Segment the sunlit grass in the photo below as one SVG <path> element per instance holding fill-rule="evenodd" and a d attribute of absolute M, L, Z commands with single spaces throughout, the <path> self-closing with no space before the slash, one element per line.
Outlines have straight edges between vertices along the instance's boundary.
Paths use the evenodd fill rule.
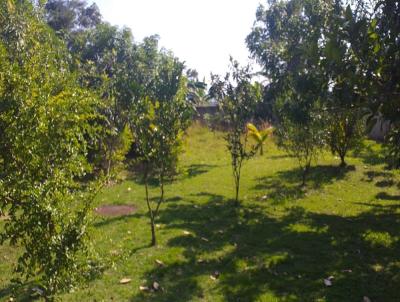
<path fill-rule="evenodd" d="M 61 301 L 338 301 L 361 301 L 365 295 L 373 301 L 399 301 L 400 272 L 400 212 L 399 173 L 384 169 L 378 145 L 368 142 L 368 147 L 359 156 L 348 159 L 350 168 L 338 169 L 339 161 L 327 153 L 312 167 L 306 189 L 300 188 L 301 178 L 295 159 L 278 150 L 272 142 L 266 143 L 264 156 L 258 156 L 245 163 L 242 174 L 241 193 L 242 206 L 236 209 L 231 202 L 234 192 L 229 156 L 221 133 L 213 133 L 197 125 L 189 129 L 176 181 L 166 187 L 166 203 L 162 207 L 157 224 L 158 247 L 150 248 L 150 231 L 144 198 L 144 188 L 131 177 L 120 183 L 104 190 L 97 200 L 96 204 L 134 204 L 138 212 L 127 217 L 107 218 L 96 217 L 93 236 L 95 247 L 103 258 L 113 260 L 102 276 L 81 289 L 60 296 Z M 18 251 L 4 245 L 0 250 L 0 301 L 6 301 L 11 294 L 9 281 L 12 277 L 12 265 Z M 150 286 L 156 280 L 163 289 L 156 292 L 140 291 L 139 286 Z M 334 275 L 332 287 L 325 286 L 323 279 Z M 131 278 L 131 282 L 125 285 L 118 284 L 121 278 Z M 154 186 L 151 191 L 152 196 L 157 196 L 158 190 Z M 156 260 L 162 261 L 164 266 L 157 265 Z"/>

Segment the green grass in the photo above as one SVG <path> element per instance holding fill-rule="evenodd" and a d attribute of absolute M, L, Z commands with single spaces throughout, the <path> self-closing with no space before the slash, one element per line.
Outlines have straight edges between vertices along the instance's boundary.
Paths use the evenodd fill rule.
<path fill-rule="evenodd" d="M 195 127 L 190 129 L 180 168 L 183 172 L 176 181 L 166 187 L 166 201 L 162 206 L 157 224 L 158 247 L 149 247 L 150 233 L 143 186 L 129 178 L 118 185 L 105 189 L 98 199 L 98 204 L 135 204 L 138 212 L 127 217 L 107 218 L 96 217 L 93 237 L 96 248 L 104 259 L 114 259 L 113 265 L 101 276 L 80 290 L 59 296 L 62 301 L 297 301 L 362 301 L 365 295 L 375 302 L 400 301 L 400 177 L 398 172 L 385 170 L 378 146 L 370 142 L 359 156 L 347 159 L 351 167 L 344 169 L 338 168 L 339 160 L 326 153 L 312 169 L 305 189 L 300 189 L 301 178 L 295 160 L 279 150 L 270 142 L 263 157 L 258 156 L 245 163 L 242 175 L 241 192 L 242 206 L 236 209 L 232 204 L 234 189 L 229 158 L 221 133 L 214 134 L 203 128 Z M 18 251 L 4 245 L 0 250 L 0 301 L 6 301 L 11 293 L 12 264 Z M 141 292 L 138 286 L 149 285 L 156 280 L 163 290 L 153 293 Z M 323 280 L 330 276 L 334 277 L 332 287 L 325 286 Z M 131 283 L 121 286 L 118 281 L 124 277 L 131 278 Z M 221 274 L 217 280 L 210 278 L 216 271 Z M 156 258 L 165 263 L 163 267 L 155 264 Z M 151 194 L 158 194 L 154 187 Z"/>

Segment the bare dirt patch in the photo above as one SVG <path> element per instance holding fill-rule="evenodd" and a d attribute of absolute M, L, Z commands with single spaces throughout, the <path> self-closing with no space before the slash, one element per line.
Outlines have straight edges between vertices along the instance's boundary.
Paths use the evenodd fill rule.
<path fill-rule="evenodd" d="M 126 216 L 135 213 L 137 209 L 134 205 L 102 205 L 104 206 L 97 207 L 95 210 L 96 213 L 102 216 L 109 217 L 122 216 Z"/>

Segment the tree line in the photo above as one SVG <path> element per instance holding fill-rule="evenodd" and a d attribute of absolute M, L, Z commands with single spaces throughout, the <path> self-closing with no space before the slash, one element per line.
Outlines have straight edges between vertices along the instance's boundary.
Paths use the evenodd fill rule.
<path fill-rule="evenodd" d="M 389 121 L 391 129 L 385 138 L 386 153 L 389 163 L 394 167 L 400 166 L 400 2 L 395 0 L 380 1 L 376 0 L 293 0 L 283 1 L 269 0 L 266 6 L 261 5 L 257 10 L 255 23 L 246 41 L 250 54 L 262 65 L 262 74 L 268 79 L 264 89 L 264 98 L 263 105 L 266 110 L 268 118 L 276 125 L 277 130 L 278 144 L 297 157 L 305 177 L 312 161 L 325 146 L 329 147 L 333 153 L 340 157 L 342 166 L 346 165 L 345 158 L 349 150 L 356 147 L 364 136 L 366 128 L 370 129 L 379 120 Z"/>

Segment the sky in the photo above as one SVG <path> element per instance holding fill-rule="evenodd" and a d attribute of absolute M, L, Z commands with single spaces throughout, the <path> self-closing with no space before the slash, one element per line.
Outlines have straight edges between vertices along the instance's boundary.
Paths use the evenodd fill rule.
<path fill-rule="evenodd" d="M 249 53 L 246 47 L 245 38 L 250 32 L 260 0 L 132 0 L 94 0 L 99 7 L 104 19 L 114 25 L 130 27 L 137 43 L 145 37 L 155 34 L 160 35 L 160 46 L 172 50 L 177 57 L 186 62 L 186 67 L 198 70 L 201 80 L 204 76 L 208 82 L 210 73 L 223 75 L 228 69 L 230 55 L 244 65 L 249 62 Z"/>

